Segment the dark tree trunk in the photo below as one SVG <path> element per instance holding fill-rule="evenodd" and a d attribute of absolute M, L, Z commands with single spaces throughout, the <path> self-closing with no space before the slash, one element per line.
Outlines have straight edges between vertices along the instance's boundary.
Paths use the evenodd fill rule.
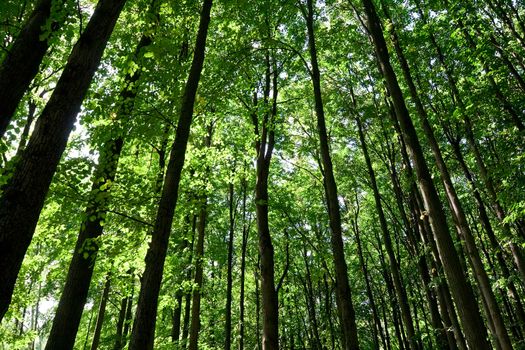
<path fill-rule="evenodd" d="M 175 305 L 172 317 L 172 327 L 171 334 L 172 342 L 176 342 L 179 340 L 180 334 L 181 319 L 182 309 L 182 302 L 183 294 L 181 290 L 176 291 L 175 299 L 176 305 Z"/>
<path fill-rule="evenodd" d="M 446 220 L 446 216 L 423 154 L 419 140 L 405 104 L 404 99 L 395 74 L 390 63 L 387 47 L 373 2 L 369 0 L 362 0 L 368 20 L 368 28 L 371 34 L 382 72 L 393 101 L 395 110 L 401 129 L 402 133 L 416 170 L 417 178 L 439 251 L 445 270 L 462 322 L 469 345 L 476 349 L 490 349 L 491 347 L 487 339 L 487 332 L 477 304 L 473 291 L 462 270 Z"/>
<path fill-rule="evenodd" d="M 53 21 L 50 27 L 51 32 L 47 33 L 43 28 L 50 17 L 53 0 L 41 0 L 36 3 L 33 11 L 27 20 L 24 24 L 22 29 L 0 66 L 0 139 L 2 138 L 15 112 L 18 105 L 38 71 L 41 62 L 49 46 L 49 38 L 59 27 L 60 23 Z"/>
<path fill-rule="evenodd" d="M 255 286 L 255 293 L 256 315 L 256 322 L 255 329 L 257 337 L 257 350 L 261 350 L 262 348 L 261 336 L 260 325 L 261 302 L 260 301 L 260 279 L 258 271 L 259 271 L 260 261 L 260 256 L 258 256 L 258 259 L 256 267 L 254 272 Z"/>
<path fill-rule="evenodd" d="M 96 322 L 95 331 L 93 337 L 91 346 L 91 350 L 97 350 L 100 340 L 105 313 L 106 309 L 107 301 L 108 301 L 111 282 L 110 278 L 110 274 L 108 273 L 102 295 Z"/>
<path fill-rule="evenodd" d="M 246 196 L 247 186 L 245 177 L 242 180 L 242 191 L 243 197 L 242 202 L 243 224 L 242 244 L 241 251 L 240 284 L 239 301 L 239 350 L 244 350 L 244 334 L 245 326 L 244 322 L 245 298 L 245 287 L 246 253 L 248 237 L 249 228 L 246 223 Z"/>
<path fill-rule="evenodd" d="M 126 314 L 127 308 L 127 304 L 128 298 L 124 296 L 121 300 L 118 319 L 117 320 L 117 329 L 116 333 L 115 338 L 114 350 L 119 350 L 123 348 L 123 344 L 122 340 L 123 336 L 123 331 Z"/>
<path fill-rule="evenodd" d="M 399 265 L 396 259 L 388 227 L 381 202 L 381 196 L 377 184 L 375 174 L 368 151 L 368 148 L 366 143 L 362 125 L 360 119 L 356 116 L 356 121 L 358 128 L 358 132 L 361 145 L 368 171 L 370 183 L 373 191 L 376 209 L 379 218 L 383 241 L 387 254 L 389 260 L 390 272 L 392 276 L 394 287 L 400 306 L 400 310 L 404 325 L 407 331 L 407 335 L 410 349 L 415 350 L 419 348 L 416 337 L 407 295 L 399 269 Z"/>
<path fill-rule="evenodd" d="M 91 198 L 85 212 L 85 219 L 82 224 L 73 254 L 65 284 L 55 316 L 50 334 L 45 349 L 71 349 L 74 344 L 76 335 L 87 296 L 99 248 L 98 238 L 103 232 L 103 223 L 107 210 L 110 185 L 114 180 L 118 162 L 123 144 L 122 139 L 108 142 L 105 146 L 105 150 L 101 151 L 101 158 L 93 179 Z"/>
<path fill-rule="evenodd" d="M 269 51 L 265 51 L 265 74 L 263 91 L 265 111 L 260 116 L 257 111 L 258 105 L 257 90 L 253 96 L 253 109 L 248 106 L 256 137 L 255 147 L 257 154 L 256 169 L 255 203 L 259 244 L 259 265 L 260 269 L 263 325 L 262 348 L 266 350 L 274 350 L 279 348 L 278 301 L 278 292 L 275 286 L 274 275 L 274 250 L 269 227 L 268 214 L 268 180 L 271 160 L 275 142 L 275 118 L 277 114 L 277 100 L 278 90 L 277 81 L 278 75 L 276 61 L 271 61 Z M 272 100 L 270 105 L 270 90 L 273 90 Z M 257 331 L 259 325 L 257 318 Z"/>
<path fill-rule="evenodd" d="M 310 321 L 311 330 L 312 334 L 311 349 L 314 350 L 321 350 L 322 346 L 321 339 L 319 333 L 319 325 L 317 317 L 316 308 L 316 304 L 310 268 L 310 264 L 308 261 L 309 257 L 307 255 L 306 246 L 303 246 L 303 259 L 305 263 L 305 279 L 302 284 L 303 284 L 304 293 L 308 314 Z"/>
<path fill-rule="evenodd" d="M 103 234 L 103 223 L 106 216 L 111 195 L 110 191 L 111 185 L 114 181 L 124 141 L 123 137 L 117 137 L 106 142 L 100 152 L 99 163 L 95 171 L 89 200 L 85 213 L 85 218 L 78 237 L 62 295 L 54 318 L 51 332 L 45 349 L 53 349 L 58 348 L 60 344 L 73 344 L 86 300 L 99 247 L 98 238 Z M 124 80 L 124 89 L 120 92 L 117 102 L 118 109 L 114 120 L 126 121 L 132 113 L 137 92 L 136 84 L 140 77 L 140 69 L 135 75 L 126 74 Z M 139 52 L 145 47 L 152 43 L 150 35 L 143 35 L 132 56 L 138 61 Z M 157 9 L 152 9 L 151 13 L 158 13 Z"/>
<path fill-rule="evenodd" d="M 0 321 L 7 310 L 19 270 L 26 251 L 31 241 L 47 192 L 79 110 L 92 78 L 100 62 L 101 57 L 110 35 L 126 0 L 100 0 L 90 21 L 73 49 L 62 74 L 50 99 L 37 122 L 29 143 L 16 167 L 10 180 L 3 189 L 0 206 Z"/>
<path fill-rule="evenodd" d="M 198 85 L 204 61 L 206 40 L 212 4 L 212 0 L 204 0 L 196 42 L 194 55 L 182 101 L 180 115 L 175 138 L 171 151 L 154 229 L 152 233 L 152 239 L 146 257 L 146 266 L 143 276 L 130 344 L 130 350 L 148 350 L 153 348 L 156 317 L 159 293 L 161 284 L 164 265 L 174 213 L 178 197 L 179 184 L 192 120 L 194 103 Z"/>
<path fill-rule="evenodd" d="M 185 302 L 183 324 L 182 329 L 181 344 L 181 348 L 185 349 L 187 346 L 187 342 L 189 333 L 191 310 L 191 298 L 192 294 L 191 291 L 188 291 L 185 296 Z M 194 215 L 192 221 L 192 225 L 190 249 L 190 256 L 188 260 L 188 267 L 192 265 L 194 255 L 193 250 L 194 252 L 195 235 L 197 224 L 197 217 L 198 216 Z M 188 268 L 187 271 L 186 280 L 190 282 L 192 275 L 192 269 Z"/>
<path fill-rule="evenodd" d="M 394 46 L 400 62 L 402 70 L 412 98 L 414 100 L 419 117 L 423 126 L 423 130 L 426 136 L 438 167 L 452 213 L 459 231 L 467 249 L 468 256 L 482 295 L 485 301 L 486 310 L 494 324 L 495 338 L 504 350 L 511 349 L 512 347 L 501 313 L 493 292 L 491 288 L 488 276 L 484 268 L 475 242 L 469 226 L 463 209 L 451 180 L 449 172 L 434 134 L 432 127 L 429 122 L 427 114 L 420 99 L 413 81 L 408 63 L 405 58 L 404 54 L 399 42 L 396 32 L 391 30 Z"/>
<path fill-rule="evenodd" d="M 372 291 L 368 269 L 364 258 L 358 225 L 357 224 L 357 218 L 358 214 L 357 213 L 353 223 L 355 236 L 356 239 L 358 256 L 365 280 L 365 284 L 368 300 L 372 314 L 374 322 L 374 327 L 373 331 L 374 339 L 374 348 L 380 350 L 378 334 L 382 336 L 382 327 L 375 301 Z"/>
<path fill-rule="evenodd" d="M 188 350 L 198 350 L 198 339 L 200 328 L 200 313 L 201 291 L 203 280 L 203 261 L 205 232 L 207 212 L 207 198 L 204 196 L 201 206 L 199 216 L 197 232 L 197 240 L 195 256 L 195 272 L 193 296 L 192 302 L 191 319 L 189 338 Z"/>
<path fill-rule="evenodd" d="M 317 126 L 319 135 L 321 159 L 323 168 L 323 174 L 324 186 L 331 232 L 331 240 L 336 278 L 336 287 L 337 303 L 342 322 L 342 331 L 343 343 L 346 350 L 355 350 L 359 349 L 359 344 L 357 336 L 357 327 L 355 317 L 355 312 L 352 303 L 352 298 L 345 258 L 339 205 L 337 187 L 334 175 L 328 140 L 320 82 L 320 73 L 318 64 L 314 30 L 314 11 L 313 0 L 307 0 L 307 10 L 304 14 L 306 18 L 311 65 L 311 78 L 314 90 L 315 104 L 315 108 L 317 119 Z"/>
<path fill-rule="evenodd" d="M 428 215 L 422 215 L 425 211 L 423 201 L 417 189 L 416 179 L 403 137 L 402 137 L 401 129 L 394 113 L 391 116 L 395 129 L 398 134 L 398 138 L 400 145 L 400 149 L 404 165 L 407 170 L 407 178 L 410 183 L 410 196 L 409 203 L 413 217 L 413 221 L 417 222 L 417 226 L 419 230 L 420 237 L 425 246 L 430 248 L 431 256 L 428 257 L 432 265 L 433 277 L 439 281 L 436 291 L 440 300 L 440 305 L 442 312 L 442 318 L 446 327 L 452 327 L 456 339 L 455 344 L 462 350 L 466 350 L 465 340 L 461 331 L 448 286 L 447 282 L 437 273 L 443 271 L 443 267 L 436 243 L 432 236 L 432 229 L 428 219 Z M 450 334 L 446 335 L 450 340 Z"/>
<path fill-rule="evenodd" d="M 127 305 L 125 321 L 122 338 L 123 344 L 124 347 L 127 342 L 127 338 L 128 338 L 129 331 L 132 321 L 133 316 L 132 312 L 133 304 L 133 298 L 135 283 L 133 275 L 132 274 L 131 287 L 131 293 L 127 298 Z"/>
<path fill-rule="evenodd" d="M 232 308 L 232 288 L 233 280 L 232 276 L 233 262 L 233 250 L 234 246 L 233 244 L 235 224 L 234 201 L 234 186 L 231 182 L 228 187 L 229 192 L 229 228 L 228 247 L 227 286 L 226 295 L 225 326 L 225 350 L 231 350 L 231 340 L 232 322 L 231 318 Z"/>

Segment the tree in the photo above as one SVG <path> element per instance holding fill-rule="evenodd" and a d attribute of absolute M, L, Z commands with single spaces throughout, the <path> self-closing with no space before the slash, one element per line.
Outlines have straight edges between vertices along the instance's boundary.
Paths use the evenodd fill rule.
<path fill-rule="evenodd" d="M 73 49 L 56 88 L 41 115 L 22 157 L 16 164 L 7 184 L 2 189 L 0 219 L 0 268 L 2 279 L 0 290 L 0 320 L 5 314 L 10 302 L 15 282 L 26 251 L 31 241 L 48 189 L 74 123 L 82 101 L 89 87 L 92 78 L 98 66 L 107 42 L 125 2 L 124 0 L 116 1 L 101 0 L 98 4 L 89 23 Z"/>
<path fill-rule="evenodd" d="M 130 349 L 153 349 L 154 335 L 158 297 L 164 264 L 174 211 L 176 206 L 178 189 L 193 115 L 194 102 L 204 61 L 207 32 L 209 23 L 212 0 L 205 0 L 203 4 L 192 64 L 184 92 L 176 134 L 171 150 L 155 224 L 150 245 L 146 259 L 146 269 L 143 275 L 130 344 Z"/>

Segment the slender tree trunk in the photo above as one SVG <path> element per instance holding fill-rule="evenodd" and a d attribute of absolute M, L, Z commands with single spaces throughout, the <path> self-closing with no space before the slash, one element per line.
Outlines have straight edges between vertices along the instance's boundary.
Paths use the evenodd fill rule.
<path fill-rule="evenodd" d="M 360 119 L 355 117 L 358 128 L 358 132 L 361 145 L 368 171 L 370 183 L 373 191 L 376 208 L 380 223 L 383 240 L 389 261 L 390 268 L 390 272 L 392 276 L 395 291 L 400 304 L 400 310 L 404 325 L 406 329 L 409 345 L 412 350 L 415 350 L 419 348 L 416 337 L 414 327 L 407 296 L 399 269 L 399 265 L 396 259 L 389 231 L 381 201 L 381 196 L 378 188 L 374 171 L 372 165 L 364 135 L 363 128 Z"/>
<path fill-rule="evenodd" d="M 368 300 L 372 314 L 374 322 L 374 327 L 373 331 L 374 337 L 374 348 L 379 350 L 379 343 L 378 334 L 382 334 L 382 327 L 381 322 L 379 318 L 374 296 L 373 297 L 372 289 L 370 283 L 370 279 L 367 266 L 364 258 L 357 219 L 358 214 L 357 213 L 353 223 L 355 236 L 356 239 L 358 256 L 365 280 L 365 284 Z"/>
<path fill-rule="evenodd" d="M 437 280 L 438 284 L 436 289 L 440 302 L 441 311 L 442 318 L 446 327 L 450 327 L 453 331 L 457 346 L 462 350 L 466 350 L 466 345 L 465 340 L 461 331 L 448 286 L 447 282 L 441 275 L 441 271 L 443 271 L 443 267 L 436 243 L 432 236 L 432 229 L 425 211 L 423 201 L 419 192 L 415 181 L 416 177 L 411 164 L 404 139 L 401 135 L 401 129 L 394 112 L 391 117 L 398 135 L 398 139 L 401 146 L 400 149 L 404 165 L 407 170 L 407 178 L 410 183 L 410 196 L 409 203 L 414 221 L 416 221 L 421 240 L 426 247 L 430 248 L 429 260 L 432 265 L 433 278 Z M 447 336 L 450 339 L 449 333 Z"/>
<path fill-rule="evenodd" d="M 49 45 L 49 39 L 58 29 L 61 24 L 53 20 L 49 28 L 50 32 L 46 32 L 44 26 L 50 18 L 53 0 L 41 0 L 36 3 L 33 11 L 24 24 L 21 31 L 2 62 L 0 66 L 0 139 L 3 138 L 5 132 L 15 112 L 18 105 L 36 74 Z M 64 22 L 66 16 L 58 15 L 54 17 L 62 17 Z M 59 1 L 63 3 L 66 1 Z"/>
<path fill-rule="evenodd" d="M 28 103 L 28 113 L 25 125 L 21 135 L 16 154 L 17 157 L 20 157 L 27 143 L 29 137 L 29 133 L 32 125 L 35 118 L 36 108 L 37 107 L 36 103 L 32 98 Z M 40 97 L 43 97 L 44 93 L 40 93 Z"/>
<path fill-rule="evenodd" d="M 277 114 L 277 97 L 278 93 L 277 78 L 278 74 L 276 61 L 271 62 L 268 50 L 265 54 L 265 62 L 266 66 L 263 96 L 264 96 L 264 105 L 269 108 L 260 116 L 257 112 L 258 99 L 256 90 L 253 99 L 254 109 L 250 111 L 255 134 L 258 139 L 255 143 L 257 153 L 256 168 L 255 204 L 259 242 L 259 249 L 262 305 L 263 327 L 262 350 L 279 350 L 278 298 L 278 292 L 275 287 L 274 274 L 274 250 L 269 227 L 268 212 L 268 181 L 270 165 L 275 141 L 275 118 Z M 271 104 L 269 100 L 271 88 L 273 92 Z M 262 127 L 259 132 L 259 123 Z M 272 72 L 272 64 L 273 62 L 273 75 Z"/>
<path fill-rule="evenodd" d="M 47 192 L 79 110 L 92 78 L 98 66 L 106 44 L 126 0 L 100 0 L 85 30 L 74 47 L 62 74 L 51 97 L 38 120 L 34 131 L 27 146 L 15 168 L 11 178 L 4 188 L 0 203 L 0 320 L 2 319 L 9 305 L 14 286 L 23 258 L 32 238 Z"/>
<path fill-rule="evenodd" d="M 152 233 L 152 239 L 146 257 L 146 266 L 143 277 L 130 344 L 130 350 L 149 350 L 153 348 L 157 308 L 163 270 L 175 208 L 177 201 L 179 185 L 193 114 L 193 110 L 196 93 L 204 61 L 206 40 L 212 4 L 212 0 L 204 0 L 197 36 L 194 55 L 182 101 L 180 115 L 175 138 L 171 151 L 154 229 Z"/>
<path fill-rule="evenodd" d="M 192 294 L 190 290 L 185 296 L 185 304 L 183 324 L 181 342 L 181 346 L 183 349 L 187 347 L 187 342 L 189 333 L 191 310 L 191 298 Z M 197 216 L 194 214 L 192 222 L 192 235 L 190 247 L 190 255 L 188 263 L 188 267 L 192 265 L 194 255 L 193 250 L 194 252 L 195 235 L 197 224 Z M 188 281 L 190 281 L 192 276 L 192 271 L 188 268 L 186 279 Z"/>
<path fill-rule="evenodd" d="M 459 231 L 467 249 L 469 260 L 479 286 L 482 296 L 485 300 L 486 310 L 494 324 L 495 338 L 504 350 L 513 349 L 498 305 L 491 287 L 489 278 L 484 268 L 473 236 L 468 223 L 463 209 L 451 180 L 449 172 L 434 134 L 434 132 L 428 120 L 428 116 L 423 106 L 418 94 L 412 78 L 409 66 L 399 42 L 395 29 L 392 26 L 391 32 L 395 49 L 407 84 L 412 98 L 415 103 L 418 114 L 438 168 L 452 213 Z"/>
<path fill-rule="evenodd" d="M 176 342 L 179 340 L 180 334 L 181 320 L 182 308 L 182 302 L 183 294 L 181 290 L 177 290 L 175 297 L 175 299 L 176 305 L 175 305 L 172 317 L 172 325 L 171 336 L 172 342 Z"/>
<path fill-rule="evenodd" d="M 494 232 L 484 203 L 481 197 L 479 189 L 466 163 L 460 148 L 459 142 L 449 139 L 451 145 L 454 153 L 467 179 L 473 190 L 473 195 L 476 201 L 478 208 L 480 220 L 489 240 L 493 253 L 495 253 L 502 275 L 507 281 L 507 286 L 510 294 L 515 302 L 515 309 L 521 324 L 525 324 L 525 312 L 516 286 L 514 282 L 511 278 L 510 271 L 503 255 L 503 251 L 498 241 Z"/>
<path fill-rule="evenodd" d="M 257 264 L 254 272 L 255 288 L 255 293 L 256 315 L 256 326 L 255 324 L 256 338 L 257 350 L 261 350 L 262 349 L 260 321 L 261 308 L 260 295 L 260 279 L 258 271 L 260 264 L 260 256 L 258 256 Z"/>
<path fill-rule="evenodd" d="M 96 322 L 95 331 L 93 337 L 91 346 L 91 350 L 97 350 L 100 340 L 101 333 L 106 309 L 107 301 L 108 301 L 111 282 L 110 278 L 110 274 L 108 273 L 102 295 L 98 313 Z"/>
<path fill-rule="evenodd" d="M 203 270 L 204 244 L 206 223 L 207 211 L 207 198 L 203 197 L 202 206 L 200 210 L 197 231 L 197 240 L 195 256 L 195 274 L 193 294 L 189 339 L 188 350 L 198 350 L 198 338 L 200 327 L 200 313 L 201 291 L 203 283 Z"/>
<path fill-rule="evenodd" d="M 122 338 L 125 319 L 126 315 L 128 298 L 124 296 L 121 300 L 118 319 L 117 320 L 117 329 L 116 333 L 115 338 L 114 350 L 119 350 L 123 348 Z"/>
<path fill-rule="evenodd" d="M 135 284 L 133 275 L 132 274 L 131 289 L 131 294 L 128 296 L 126 314 L 125 321 L 122 338 L 124 347 L 127 342 L 127 338 L 128 338 L 129 331 L 132 321 L 133 313 L 132 315 L 133 300 L 134 288 Z"/>
<path fill-rule="evenodd" d="M 310 322 L 312 334 L 312 343 L 311 348 L 314 350 L 318 349 L 321 350 L 322 346 L 321 339 L 319 333 L 319 325 L 317 317 L 316 309 L 316 305 L 314 291 L 312 283 L 312 279 L 311 275 L 310 266 L 305 246 L 303 246 L 303 257 L 305 264 L 305 279 L 303 282 L 303 286 L 305 293 L 306 304 L 308 311 Z"/>
<path fill-rule="evenodd" d="M 506 215 L 505 211 L 498 198 L 497 192 L 491 177 L 482 156 L 473 133 L 472 123 L 469 117 L 464 118 L 466 138 L 470 148 L 474 155 L 479 172 L 484 185 L 487 191 L 497 218 L 502 225 L 502 230 L 505 237 L 508 242 L 515 264 L 520 274 L 522 281 L 525 282 L 525 259 L 522 248 L 515 242 L 510 231 L 509 223 L 504 222 Z"/>
<path fill-rule="evenodd" d="M 402 133 L 416 170 L 417 178 L 439 251 L 445 270 L 462 322 L 469 345 L 473 348 L 482 350 L 491 348 L 487 338 L 487 334 L 473 291 L 462 270 L 458 256 L 446 221 L 446 217 L 423 154 L 419 140 L 405 104 L 404 99 L 395 74 L 390 63 L 387 47 L 373 2 L 369 0 L 362 0 L 368 20 L 368 26 L 380 64 L 383 75 L 387 83 L 394 105 L 395 111 L 401 127 Z"/>
<path fill-rule="evenodd" d="M 103 225 L 110 200 L 110 189 L 115 177 L 124 141 L 123 137 L 120 136 L 106 141 L 100 153 L 99 163 L 95 171 L 89 200 L 85 213 L 85 218 L 82 224 L 68 272 L 66 283 L 55 316 L 52 329 L 45 349 L 55 349 L 61 344 L 73 344 L 86 300 L 99 247 L 98 238 L 103 234 Z M 134 74 L 126 74 L 124 80 L 124 87 L 118 96 L 115 120 L 123 121 L 129 118 L 134 108 L 135 100 L 138 91 L 136 85 L 141 75 L 140 70 Z M 151 34 L 142 36 L 133 54 L 134 59 L 138 61 L 140 51 L 152 43 Z M 155 5 L 155 0 L 148 13 L 158 16 L 158 9 Z M 155 23 L 153 29 L 157 28 Z"/>
<path fill-rule="evenodd" d="M 231 340 L 232 322 L 231 318 L 232 308 L 232 289 L 233 279 L 232 275 L 233 263 L 233 250 L 234 246 L 233 243 L 235 226 L 234 199 L 234 187 L 233 183 L 229 183 L 228 187 L 229 199 L 229 235 L 228 239 L 227 282 L 226 299 L 225 322 L 225 350 L 231 350 Z"/>
<path fill-rule="evenodd" d="M 325 119 L 320 82 L 320 73 L 318 64 L 314 30 L 314 11 L 313 0 L 307 0 L 307 9 L 305 15 L 307 26 L 310 57 L 312 69 L 311 70 L 311 78 L 314 90 L 315 104 L 315 108 L 317 119 L 317 127 L 319 135 L 321 159 L 323 168 L 323 175 L 325 194 L 328 210 L 331 233 L 331 240 L 334 263 L 336 275 L 336 291 L 338 307 L 342 322 L 342 331 L 343 343 L 346 350 L 355 350 L 359 349 L 359 344 L 357 334 L 357 327 L 355 317 L 355 312 L 352 303 L 352 299 L 345 257 L 337 188 L 333 170 Z"/>
<path fill-rule="evenodd" d="M 249 228 L 246 224 L 246 201 L 247 193 L 246 195 L 247 187 L 246 180 L 244 177 L 242 180 L 242 195 L 243 193 L 242 202 L 243 224 L 242 242 L 241 253 L 240 282 L 239 303 L 239 350 L 244 350 L 244 336 L 245 326 L 244 322 L 245 302 L 245 287 L 246 253 L 248 237 Z"/>

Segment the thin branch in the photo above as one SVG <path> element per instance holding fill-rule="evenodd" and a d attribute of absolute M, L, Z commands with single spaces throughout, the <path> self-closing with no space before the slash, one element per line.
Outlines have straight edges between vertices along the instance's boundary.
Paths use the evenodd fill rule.
<path fill-rule="evenodd" d="M 125 214 L 114 210 L 108 210 L 108 212 L 124 217 L 136 222 L 150 227 L 154 227 L 154 225 L 148 222 L 147 222 L 140 218 L 136 218 Z"/>

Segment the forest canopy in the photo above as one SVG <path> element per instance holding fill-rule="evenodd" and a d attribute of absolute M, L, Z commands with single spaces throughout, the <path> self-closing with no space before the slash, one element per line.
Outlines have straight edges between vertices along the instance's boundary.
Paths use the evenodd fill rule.
<path fill-rule="evenodd" d="M 9 0 L 0 2 L 0 350 L 121 349 L 265 349 L 403 349 L 504 349 L 525 349 L 525 4 L 520 0 L 268 0 L 264 1 L 202 0 Z"/>

